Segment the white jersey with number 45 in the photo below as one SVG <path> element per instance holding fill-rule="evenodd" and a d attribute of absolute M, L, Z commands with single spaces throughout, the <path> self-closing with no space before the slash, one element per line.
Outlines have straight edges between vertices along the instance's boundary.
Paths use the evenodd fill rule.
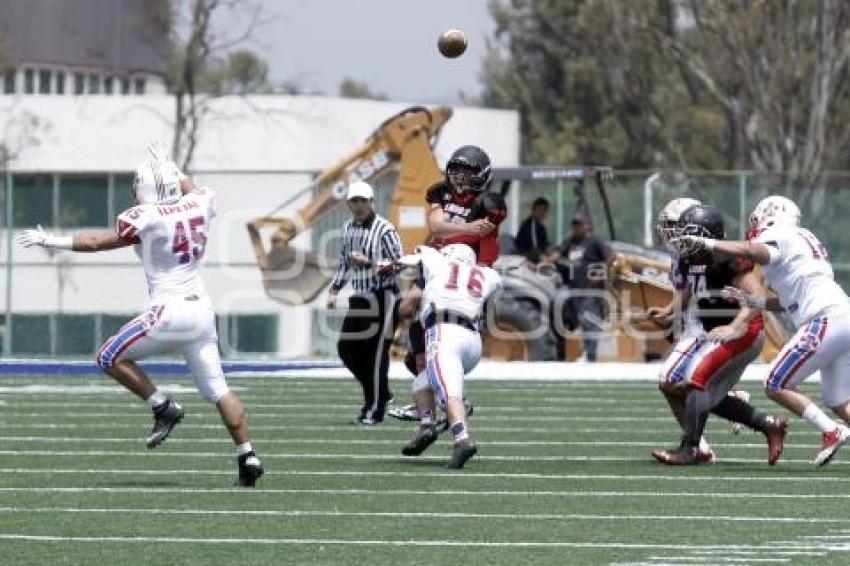
<path fill-rule="evenodd" d="M 791 316 L 797 326 L 833 308 L 845 308 L 850 306 L 850 300 L 843 290 L 834 280 L 833 269 L 829 261 L 827 251 L 821 242 L 808 230 L 800 227 L 784 226 L 769 227 L 754 239 L 768 246 L 771 251 L 771 261 L 763 266 L 763 272 L 767 283 L 776 293 L 782 305 Z"/>
<path fill-rule="evenodd" d="M 182 297 L 196 295 L 200 298 L 206 298 L 205 288 L 198 269 L 208 238 L 211 218 L 216 214 L 215 196 L 212 190 L 206 187 L 186 194 L 175 204 L 147 204 L 135 206 L 118 215 L 116 228 L 120 237 L 134 244 L 134 249 L 142 261 L 148 286 L 148 293 L 152 301 L 177 296 Z"/>
<path fill-rule="evenodd" d="M 420 257 L 425 284 L 421 301 L 422 306 L 420 319 L 424 326 L 427 317 L 433 308 L 439 311 L 449 311 L 467 316 L 471 320 L 477 319 L 487 298 L 502 287 L 501 276 L 491 268 L 466 264 L 446 257 L 434 249 L 426 246 L 421 246 L 416 250 Z"/>

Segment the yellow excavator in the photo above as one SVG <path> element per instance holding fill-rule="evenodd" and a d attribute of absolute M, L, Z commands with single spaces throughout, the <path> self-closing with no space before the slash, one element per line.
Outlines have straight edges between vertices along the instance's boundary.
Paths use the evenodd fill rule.
<path fill-rule="evenodd" d="M 378 184 L 395 179 L 385 215 L 396 225 L 406 251 L 427 240 L 425 192 L 443 177 L 432 150 L 442 128 L 452 116 L 451 108 L 415 106 L 404 110 L 380 124 L 360 147 L 319 174 L 311 185 L 265 216 L 248 222 L 247 228 L 262 276 L 263 285 L 269 297 L 285 305 L 299 305 L 311 302 L 329 284 L 339 260 L 290 245 L 293 239 L 343 203 L 346 187 L 356 179 Z M 669 271 L 669 261 L 634 251 L 637 246 L 630 246 L 631 253 L 618 251 L 617 269 L 612 275 L 611 286 L 617 298 L 617 348 L 614 358 L 623 361 L 639 361 L 660 357 L 670 344 L 662 338 L 645 339 L 625 333 L 623 321 L 629 309 L 670 304 L 673 288 L 659 275 Z M 499 299 L 495 306 L 495 325 L 500 332 L 483 331 L 484 354 L 501 359 L 555 360 L 555 340 L 565 340 L 566 360 L 579 356 L 580 340 L 575 337 L 556 337 L 551 330 L 536 332 L 528 326 L 552 326 L 540 305 L 534 317 L 534 298 L 524 297 L 515 289 L 511 296 Z M 549 168 L 504 168 L 494 183 L 502 182 L 501 192 L 505 195 L 512 181 L 527 179 L 551 179 L 554 175 L 579 181 L 595 181 L 602 197 L 611 235 L 614 241 L 613 221 L 602 182 L 614 175 L 610 168 Z M 515 256 L 502 262 L 505 280 L 519 281 L 518 287 L 534 287 L 536 297 L 557 292 L 551 284 L 532 280 L 538 275 L 523 266 L 524 260 Z M 788 337 L 785 330 L 772 316 L 768 316 L 768 339 L 762 358 L 771 359 Z M 309 191 L 314 197 L 298 211 L 289 210 L 293 201 Z"/>

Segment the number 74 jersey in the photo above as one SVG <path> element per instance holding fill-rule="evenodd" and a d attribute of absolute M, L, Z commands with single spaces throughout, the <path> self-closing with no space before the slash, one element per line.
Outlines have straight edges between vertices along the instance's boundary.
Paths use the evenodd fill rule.
<path fill-rule="evenodd" d="M 216 215 L 215 195 L 209 188 L 203 188 L 185 195 L 174 204 L 148 204 L 135 206 L 121 213 L 117 219 L 116 229 L 119 236 L 127 242 L 134 244 L 134 249 L 143 263 L 150 299 L 154 300 L 172 296 L 183 297 L 193 295 L 205 297 L 206 293 L 198 268 L 207 244 L 211 219 Z"/>
<path fill-rule="evenodd" d="M 420 318 L 424 326 L 427 315 L 434 309 L 438 311 L 449 311 L 465 315 L 472 320 L 476 320 L 480 315 L 484 304 L 488 297 L 502 288 L 502 280 L 497 272 L 488 267 L 470 265 L 447 258 L 431 247 L 421 246 L 417 251 L 420 258 L 425 285 L 423 290 Z"/>

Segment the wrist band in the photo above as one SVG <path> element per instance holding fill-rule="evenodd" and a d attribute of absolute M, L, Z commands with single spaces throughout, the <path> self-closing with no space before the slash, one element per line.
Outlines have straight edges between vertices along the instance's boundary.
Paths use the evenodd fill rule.
<path fill-rule="evenodd" d="M 51 248 L 71 250 L 73 247 L 73 236 L 51 236 L 46 239 L 45 243 L 45 247 Z"/>
<path fill-rule="evenodd" d="M 765 309 L 766 305 L 766 297 L 761 296 L 749 295 L 747 301 L 747 302 L 750 307 L 761 309 Z"/>
<path fill-rule="evenodd" d="M 708 238 L 704 238 L 703 241 L 706 250 L 711 251 L 713 251 L 716 245 L 717 241 L 716 239 Z"/>

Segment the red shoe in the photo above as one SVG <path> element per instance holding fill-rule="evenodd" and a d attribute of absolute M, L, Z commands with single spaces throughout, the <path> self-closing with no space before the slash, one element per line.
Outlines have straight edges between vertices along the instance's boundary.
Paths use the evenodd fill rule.
<path fill-rule="evenodd" d="M 768 461 L 769 465 L 775 465 L 783 451 L 784 445 L 784 440 L 788 432 L 789 422 L 786 416 L 774 416 L 772 422 L 764 433 L 766 437 L 768 448 Z"/>
<path fill-rule="evenodd" d="M 652 451 L 652 456 L 662 464 L 674 466 L 687 465 L 695 465 L 699 463 L 698 455 L 698 451 L 689 447 L 681 447 L 674 450 L 656 449 Z"/>
<path fill-rule="evenodd" d="M 850 437 L 850 429 L 844 426 L 838 426 L 837 428 L 829 432 L 822 434 L 822 448 L 812 463 L 818 467 L 826 465 L 833 457 L 837 451 Z"/>

